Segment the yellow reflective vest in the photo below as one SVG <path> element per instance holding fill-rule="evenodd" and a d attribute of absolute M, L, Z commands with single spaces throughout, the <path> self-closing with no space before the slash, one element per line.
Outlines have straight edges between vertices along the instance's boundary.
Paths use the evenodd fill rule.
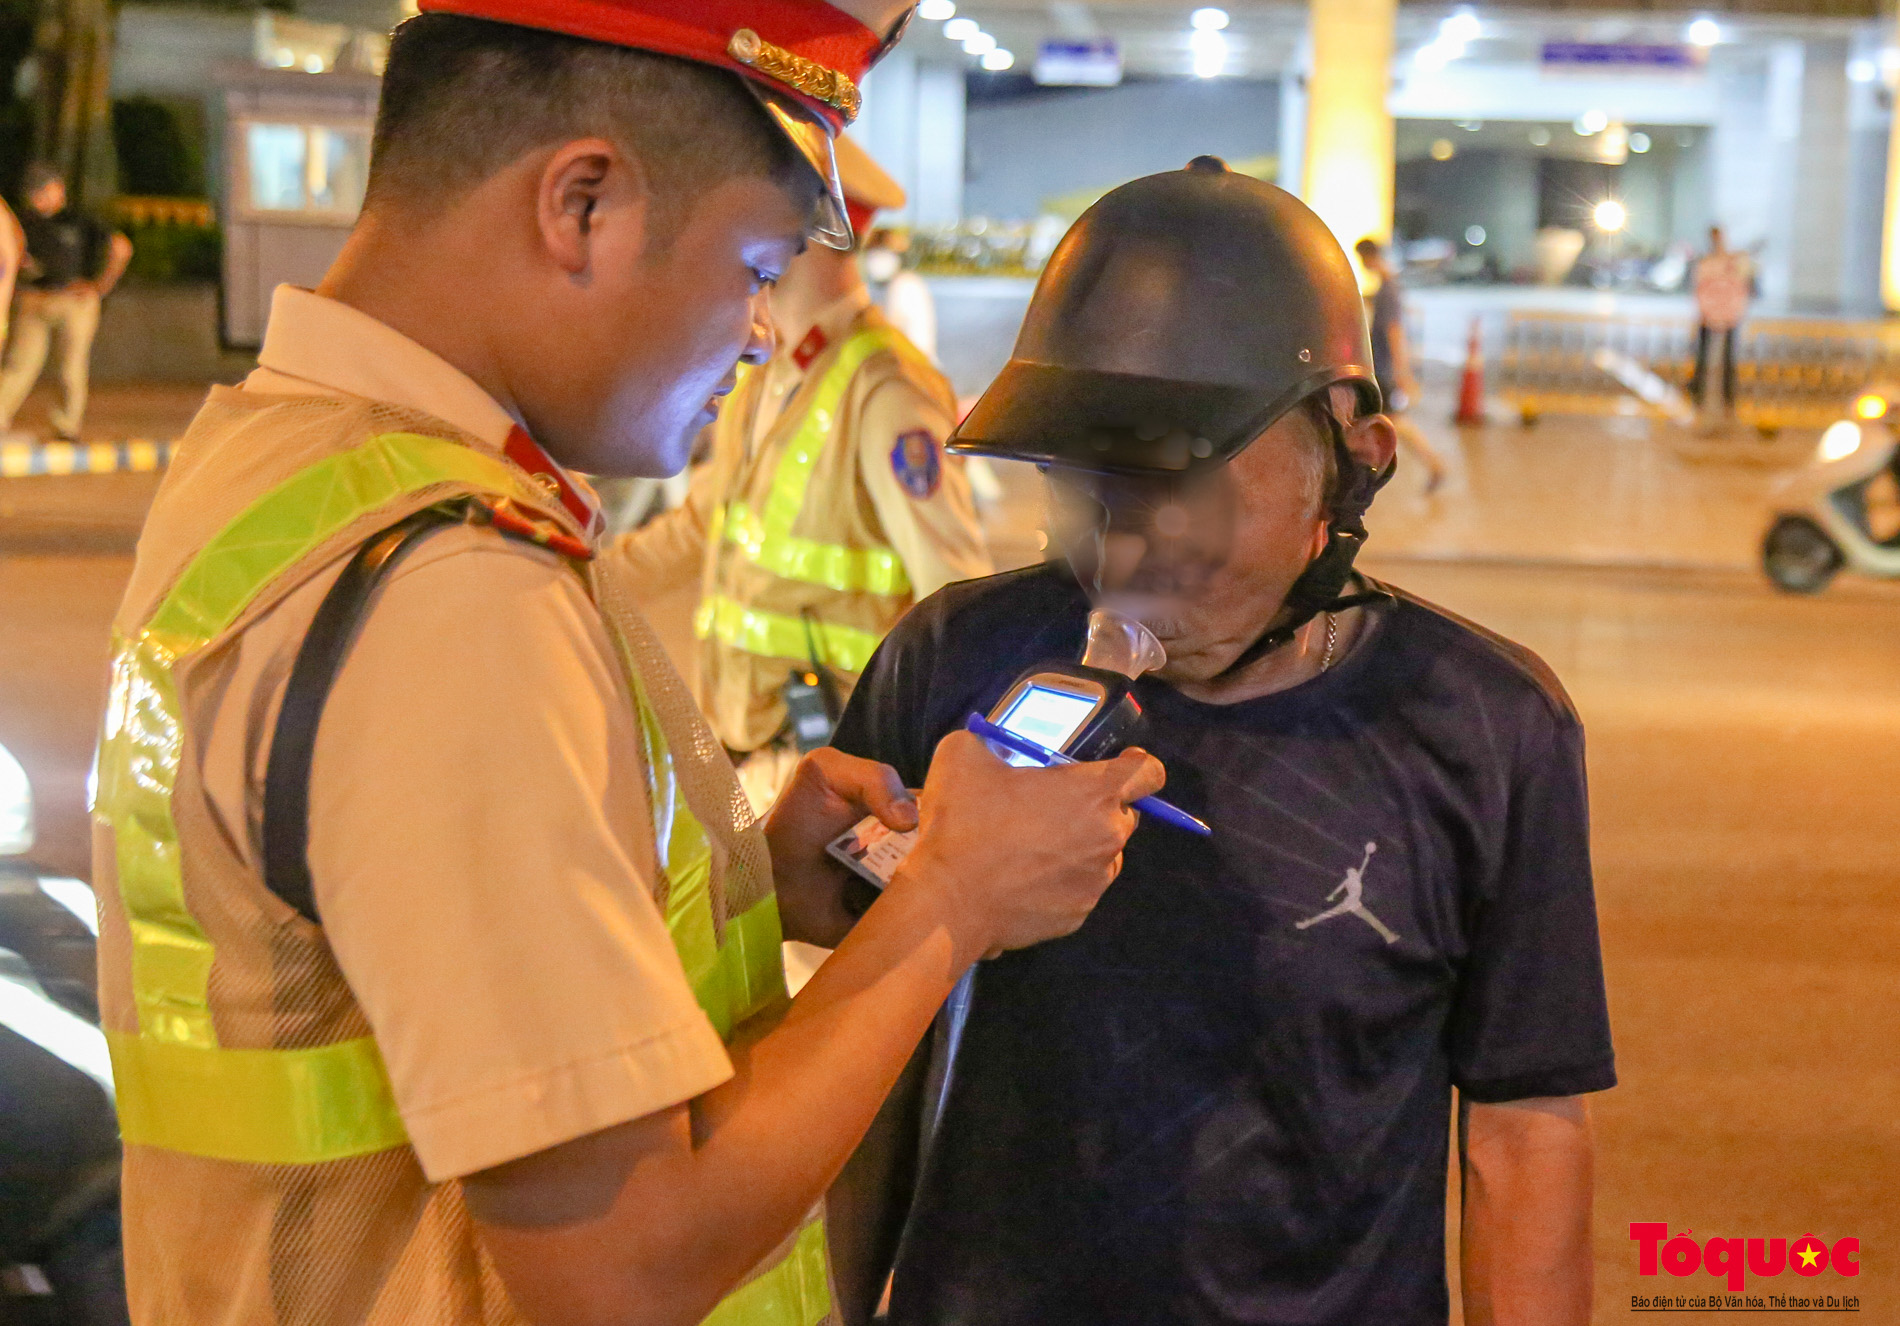
<path fill-rule="evenodd" d="M 195 672 L 261 612 L 372 534 L 429 505 L 501 498 L 558 522 L 560 512 L 530 474 L 466 440 L 418 432 L 367 433 L 362 421 L 388 417 L 343 405 L 333 444 L 274 477 L 252 501 L 235 494 L 218 530 L 152 594 L 135 583 L 115 630 L 110 698 L 101 741 L 95 825 L 96 880 L 101 900 L 101 999 L 126 1150 L 126 1255 L 134 1318 L 142 1322 L 353 1322 L 512 1323 L 520 1319 L 470 1231 L 458 1184 L 428 1184 L 411 1149 L 377 1046 L 318 927 L 291 920 L 214 824 L 193 764 Z M 719 915 L 708 836 L 680 793 L 675 756 L 622 640 L 643 738 L 668 927 L 700 1004 L 722 1035 L 785 995 L 776 899 L 769 894 L 740 915 Z M 823 1225 L 814 1217 L 711 1315 L 716 1326 L 813 1326 L 831 1313 Z"/>
<path fill-rule="evenodd" d="M 816 662 L 830 669 L 848 690 L 883 637 L 917 598 L 902 560 L 893 549 L 860 483 L 857 410 L 875 386 L 898 376 L 939 403 L 947 418 L 954 418 L 955 401 L 943 376 L 874 310 L 867 310 L 810 364 L 804 380 L 778 420 L 756 437 L 752 432 L 765 375 L 748 371 L 713 425 L 714 499 L 707 520 L 701 596 L 694 623 L 700 641 L 700 694 L 717 734 L 732 750 L 753 750 L 770 743 L 784 724 L 781 687 L 792 674 Z M 932 437 L 936 466 L 956 466 Z"/>

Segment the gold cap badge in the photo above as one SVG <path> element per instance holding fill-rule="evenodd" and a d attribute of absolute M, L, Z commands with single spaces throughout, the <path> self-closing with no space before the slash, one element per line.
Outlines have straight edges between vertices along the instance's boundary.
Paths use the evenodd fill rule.
<path fill-rule="evenodd" d="M 811 59 L 765 41 L 753 29 L 743 28 L 732 33 L 727 49 L 732 58 L 791 89 L 825 103 L 842 114 L 847 123 L 855 119 L 861 107 L 861 92 L 850 78 Z"/>

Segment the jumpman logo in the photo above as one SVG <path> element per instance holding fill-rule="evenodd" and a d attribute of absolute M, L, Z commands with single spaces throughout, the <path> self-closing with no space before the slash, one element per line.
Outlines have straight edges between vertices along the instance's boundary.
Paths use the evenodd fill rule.
<path fill-rule="evenodd" d="M 1328 910 L 1297 923 L 1295 927 L 1302 930 L 1341 915 L 1355 915 L 1379 933 L 1387 944 L 1397 942 L 1399 936 L 1382 923 L 1363 903 L 1364 873 L 1378 847 L 1374 841 L 1365 844 L 1365 853 L 1359 866 L 1348 869 L 1344 879 L 1325 899 L 1330 902 L 1344 893 L 1344 899 Z"/>

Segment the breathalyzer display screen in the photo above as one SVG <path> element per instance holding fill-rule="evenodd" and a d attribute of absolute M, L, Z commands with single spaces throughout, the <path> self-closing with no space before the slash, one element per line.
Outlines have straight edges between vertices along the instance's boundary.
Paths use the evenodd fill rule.
<path fill-rule="evenodd" d="M 1096 698 L 1031 684 L 1022 692 L 996 722 L 1007 731 L 1036 743 L 1051 751 L 1059 751 L 1086 721 L 1099 702 Z M 1011 753 L 1007 758 L 1013 766 L 1032 766 L 1037 762 L 1025 756 Z"/>

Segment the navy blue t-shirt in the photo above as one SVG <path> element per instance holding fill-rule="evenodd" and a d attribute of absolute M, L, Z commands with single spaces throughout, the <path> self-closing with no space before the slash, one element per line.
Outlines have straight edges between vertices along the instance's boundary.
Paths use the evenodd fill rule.
<path fill-rule="evenodd" d="M 1200 704 L 1149 678 L 1136 685 L 1148 718 L 1143 744 L 1168 766 L 1167 797 L 1214 827 L 1207 841 L 1148 819 L 1130 841 L 1122 874 L 1077 934 L 981 965 L 951 1084 L 898 1259 L 893 1326 L 1105 1326 L 1216 1322 L 1405 1326 L 1445 1320 L 1444 1211 L 1451 1086 L 1482 1102 L 1598 1091 L 1615 1083 L 1589 862 L 1581 726 L 1559 684 L 1534 654 L 1397 591 L 1331 671 L 1287 691 L 1229 706 Z M 1065 567 L 1050 565 L 951 586 L 910 612 L 881 647 L 854 694 L 834 744 L 893 764 L 911 786 L 921 786 L 934 744 L 972 709 L 987 712 L 1017 675 L 1038 661 L 1079 656 L 1088 604 Z"/>

